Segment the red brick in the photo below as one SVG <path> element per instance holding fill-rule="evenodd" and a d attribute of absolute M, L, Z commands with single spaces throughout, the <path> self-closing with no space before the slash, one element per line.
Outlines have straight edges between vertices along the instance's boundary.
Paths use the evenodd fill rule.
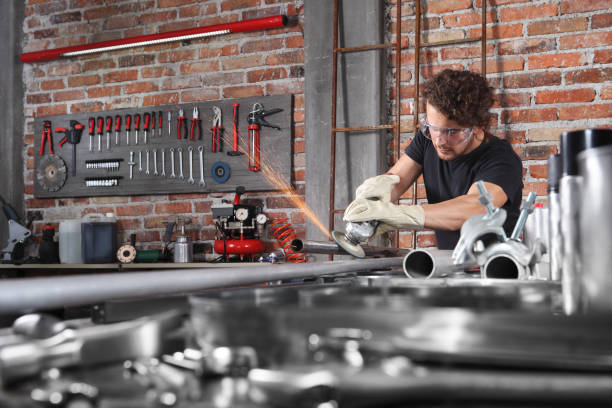
<path fill-rule="evenodd" d="M 255 67 L 262 66 L 262 57 L 259 55 L 254 55 L 250 56 L 242 57 L 237 57 L 222 61 L 222 69 L 227 71 L 230 70 L 234 70 L 250 68 Z"/>
<path fill-rule="evenodd" d="M 118 64 L 120 68 L 127 67 L 146 65 L 152 65 L 155 61 L 155 55 L 151 54 L 141 54 L 137 55 L 131 55 L 119 57 Z"/>
<path fill-rule="evenodd" d="M 72 37 L 56 39 L 54 43 L 55 47 L 59 48 L 73 46 L 81 45 L 86 43 L 87 41 L 87 37 L 85 36 L 80 36 L 78 37 L 74 36 Z"/>
<path fill-rule="evenodd" d="M 502 93 L 497 95 L 496 96 L 497 102 L 495 105 L 502 107 L 509 107 L 530 106 L 531 96 L 529 93 Z"/>
<path fill-rule="evenodd" d="M 603 87 L 601 91 L 601 99 L 606 100 L 612 99 L 612 87 Z"/>
<path fill-rule="evenodd" d="M 87 61 L 83 63 L 83 72 L 90 71 L 96 71 L 105 69 L 116 68 L 116 64 L 114 60 L 110 59 L 103 60 L 97 60 Z"/>
<path fill-rule="evenodd" d="M 100 76 L 96 74 L 92 75 L 74 76 L 68 77 L 68 86 L 71 87 L 89 86 L 99 84 L 101 81 Z"/>
<path fill-rule="evenodd" d="M 168 10 L 170 11 L 165 11 L 142 14 L 140 17 L 140 24 L 144 25 L 157 23 L 162 22 L 172 21 L 176 19 L 177 14 L 176 10 Z"/>
<path fill-rule="evenodd" d="M 133 218 L 131 219 L 118 219 L 117 222 L 117 228 L 119 231 L 136 230 L 142 230 L 143 228 L 142 222 L 141 222 L 139 218 Z"/>
<path fill-rule="evenodd" d="M 285 39 L 285 44 L 286 48 L 303 48 L 304 46 L 304 39 L 303 35 L 299 35 L 295 36 L 289 37 Z"/>
<path fill-rule="evenodd" d="M 519 20 L 526 20 L 545 17 L 558 16 L 558 8 L 557 4 L 542 4 L 540 5 L 526 6 L 524 5 L 513 7 L 504 8 L 500 9 L 500 21 L 505 22 Z"/>
<path fill-rule="evenodd" d="M 36 116 L 58 115 L 67 113 L 67 105 L 65 104 L 54 104 L 52 105 L 47 105 L 41 106 L 36 109 Z"/>
<path fill-rule="evenodd" d="M 255 53 L 258 52 L 276 50 L 281 49 L 283 44 L 283 38 L 278 38 L 276 39 L 271 39 L 255 40 L 244 43 L 241 48 L 241 54 Z"/>
<path fill-rule="evenodd" d="M 159 0 L 159 3 L 158 8 L 166 8 L 182 6 L 184 5 L 196 3 L 198 1 L 196 0 Z"/>
<path fill-rule="evenodd" d="M 84 11 L 83 15 L 83 19 L 88 20 L 105 19 L 115 15 L 119 15 L 119 8 L 115 6 L 110 6 L 106 7 L 94 8 L 89 8 Z"/>
<path fill-rule="evenodd" d="M 287 74 L 284 68 L 271 68 L 267 69 L 253 70 L 247 72 L 247 78 L 248 82 L 257 82 L 273 80 L 279 79 L 283 79 L 287 77 Z"/>
<path fill-rule="evenodd" d="M 199 77 L 178 77 L 176 78 L 170 78 L 163 81 L 161 88 L 163 90 L 173 90 L 190 88 L 194 88 L 202 86 L 202 82 Z"/>
<path fill-rule="evenodd" d="M 487 26 L 486 30 L 487 40 L 488 40 L 517 37 L 522 37 L 523 33 L 523 24 L 518 23 L 516 24 L 501 25 Z M 468 37 L 470 38 L 481 37 L 481 29 L 479 28 L 468 29 Z"/>
<path fill-rule="evenodd" d="M 413 234 L 411 233 L 400 233 L 399 238 L 399 247 L 402 248 L 412 248 L 412 240 Z"/>
<path fill-rule="evenodd" d="M 26 96 L 26 103 L 29 104 L 39 104 L 50 103 L 51 101 L 51 97 L 49 93 L 44 93 L 46 94 L 30 94 Z"/>
<path fill-rule="evenodd" d="M 546 196 L 547 194 L 547 182 L 525 182 L 524 184 L 523 195 L 527 195 L 531 192 L 535 192 L 538 196 Z"/>
<path fill-rule="evenodd" d="M 165 24 L 158 27 L 158 32 L 167 32 L 187 29 L 194 28 L 198 26 L 196 20 L 185 20 L 181 21 L 176 21 Z"/>
<path fill-rule="evenodd" d="M 595 97 L 595 91 L 592 89 L 574 89 L 570 90 L 549 90 L 536 92 L 536 104 L 549 104 L 564 103 L 587 102 L 593 101 Z"/>
<path fill-rule="evenodd" d="M 456 13 L 449 15 L 442 16 L 444 27 L 450 28 L 463 27 L 475 25 L 480 25 L 482 22 L 482 16 L 480 10 L 472 12 L 466 13 Z M 497 17 L 496 12 L 488 11 L 486 16 L 487 24 L 497 22 Z"/>
<path fill-rule="evenodd" d="M 528 29 L 528 35 L 535 35 L 552 34 L 576 31 L 585 31 L 588 27 L 588 20 L 585 16 L 580 18 L 570 18 L 559 20 L 539 21 L 529 24 Z"/>
<path fill-rule="evenodd" d="M 54 199 L 38 199 L 32 198 L 26 200 L 26 206 L 28 209 L 37 208 L 47 208 L 54 207 L 56 203 Z"/>
<path fill-rule="evenodd" d="M 265 60 L 267 65 L 283 65 L 300 63 L 304 63 L 304 54 L 303 49 L 299 51 L 295 51 L 286 53 L 269 55 Z"/>
<path fill-rule="evenodd" d="M 221 11 L 234 11 L 240 9 L 257 7 L 260 6 L 260 0 L 223 0 L 221 3 Z"/>
<path fill-rule="evenodd" d="M 171 69 L 163 66 L 155 66 L 153 67 L 148 67 L 142 68 L 141 72 L 142 78 L 156 78 L 164 76 L 172 76 L 176 73 Z"/>
<path fill-rule="evenodd" d="M 55 92 L 53 95 L 54 102 L 57 102 L 73 100 L 85 99 L 86 96 L 84 91 L 80 90 L 69 90 L 67 91 L 63 91 Z"/>
<path fill-rule="evenodd" d="M 155 214 L 169 214 L 188 213 L 192 213 L 192 206 L 190 202 L 174 202 L 170 203 L 161 203 L 155 205 Z"/>
<path fill-rule="evenodd" d="M 229 87 L 223 88 L 223 98 L 241 98 L 257 96 L 262 96 L 264 95 L 262 87 L 257 85 L 248 85 L 250 86 Z"/>
<path fill-rule="evenodd" d="M 151 214 L 152 210 L 153 210 L 153 206 L 149 204 L 145 204 L 141 205 L 125 205 L 127 206 L 119 205 L 116 208 L 116 215 L 120 217 L 127 216 L 142 216 Z"/>
<path fill-rule="evenodd" d="M 201 61 L 199 62 L 187 63 L 180 65 L 180 72 L 183 74 L 187 74 L 205 72 L 217 71 L 219 66 L 217 61 Z"/>
<path fill-rule="evenodd" d="M 507 110 L 502 112 L 502 118 L 501 116 L 502 123 L 512 123 L 533 122 L 550 121 L 557 120 L 557 110 L 554 108 L 546 108 L 542 109 L 535 109 L 513 110 Z"/>
<path fill-rule="evenodd" d="M 65 0 L 59 0 L 57 1 L 44 3 L 37 6 L 36 9 L 38 15 L 47 15 L 55 13 L 66 10 L 67 4 Z"/>
<path fill-rule="evenodd" d="M 175 62 L 182 61 L 193 60 L 195 56 L 195 50 L 179 50 L 163 53 L 158 54 L 158 61 L 161 63 Z"/>
<path fill-rule="evenodd" d="M 293 149 L 294 153 L 305 153 L 305 142 L 302 140 L 298 140 L 300 141 L 294 141 L 293 145 Z"/>
<path fill-rule="evenodd" d="M 192 5 L 194 6 L 184 7 L 179 9 L 179 18 L 182 19 L 188 18 L 195 17 L 199 16 L 200 12 L 200 7 L 196 5 Z"/>
<path fill-rule="evenodd" d="M 82 17 L 81 12 L 77 11 L 76 12 L 72 12 L 59 14 L 54 15 L 50 17 L 50 22 L 53 24 L 60 24 L 64 23 L 71 22 L 81 21 Z"/>
<path fill-rule="evenodd" d="M 591 18 L 591 28 L 594 29 L 607 28 L 611 26 L 612 26 L 612 13 L 606 13 L 608 14 L 603 14 L 593 15 Z"/>
<path fill-rule="evenodd" d="M 418 233 L 417 236 L 417 247 L 420 248 L 426 248 L 435 247 L 437 244 L 435 234 L 431 233 Z"/>
<path fill-rule="evenodd" d="M 305 112 L 302 110 L 294 110 L 293 118 L 295 124 L 296 123 L 303 123 L 305 118 Z"/>
<path fill-rule="evenodd" d="M 556 50 L 556 43 L 554 39 L 549 39 L 539 38 L 537 39 L 525 39 L 502 42 L 500 42 L 498 47 L 500 55 L 519 54 L 529 54 Z"/>
<path fill-rule="evenodd" d="M 197 213 L 210 213 L 211 211 L 212 206 L 213 202 L 209 201 L 199 201 L 194 203 L 195 209 L 194 207 L 194 211 Z"/>
<path fill-rule="evenodd" d="M 70 113 L 96 112 L 100 111 L 105 110 L 105 105 L 101 102 L 88 101 L 90 102 L 76 103 L 72 103 L 70 109 Z"/>
<path fill-rule="evenodd" d="M 158 91 L 159 87 L 155 82 L 148 81 L 146 82 L 138 82 L 127 84 L 125 87 L 125 93 L 130 94 L 137 93 L 154 92 Z"/>
<path fill-rule="evenodd" d="M 198 89 L 181 92 L 181 102 L 194 102 L 208 100 L 212 100 L 219 99 L 220 95 L 218 89 L 204 88 Z"/>
<path fill-rule="evenodd" d="M 114 71 L 104 74 L 103 79 L 105 83 L 119 82 L 132 81 L 136 80 L 138 77 L 138 70 L 123 70 L 121 71 Z"/>
<path fill-rule="evenodd" d="M 569 0 L 563 0 L 561 4 L 561 14 L 569 14 L 590 11 L 605 9 L 610 9 L 610 0 L 587 0 L 583 1 Z"/>
<path fill-rule="evenodd" d="M 239 84 L 244 82 L 244 72 L 212 72 L 201 75 L 202 83 L 208 86 L 221 85 L 225 86 Z"/>
<path fill-rule="evenodd" d="M 49 76 L 65 76 L 79 74 L 81 70 L 80 64 L 76 63 L 68 63 L 70 64 L 54 65 L 49 67 L 47 72 Z"/>
<path fill-rule="evenodd" d="M 280 197 L 276 196 L 278 197 L 270 197 L 266 198 L 266 208 L 270 209 L 289 208 L 296 208 L 296 206 L 295 202 L 288 197 Z"/>
<path fill-rule="evenodd" d="M 560 50 L 567 49 L 588 48 L 601 46 L 612 45 L 612 30 L 607 32 L 602 32 L 564 36 L 560 38 Z"/>
<path fill-rule="evenodd" d="M 612 68 L 593 68 L 577 71 L 573 71 L 565 73 L 565 80 L 568 85 L 579 83 L 594 83 L 607 82 L 612 81 Z"/>
<path fill-rule="evenodd" d="M 294 124 L 294 137 L 295 139 L 304 138 L 305 133 L 305 129 L 303 125 L 296 124 L 295 126 Z"/>
<path fill-rule="evenodd" d="M 283 81 L 281 82 L 275 82 L 266 84 L 266 94 L 270 95 L 295 94 L 304 93 L 304 81 Z"/>
<path fill-rule="evenodd" d="M 607 49 L 605 50 L 595 50 L 594 55 L 593 62 L 595 63 L 608 64 L 612 62 L 612 51 L 611 49 Z"/>
<path fill-rule="evenodd" d="M 472 0 L 431 0 L 426 3 L 426 12 L 432 14 L 438 14 L 445 13 L 453 11 L 462 10 L 472 8 Z"/>
<path fill-rule="evenodd" d="M 529 166 L 529 172 L 531 176 L 532 177 L 538 179 L 546 179 L 548 176 L 548 166 L 546 165 L 533 165 Z"/>
<path fill-rule="evenodd" d="M 530 88 L 544 86 L 552 86 L 561 84 L 561 72 L 539 72 L 537 73 L 519 74 L 509 75 L 504 77 L 503 82 L 504 88 Z"/>
<path fill-rule="evenodd" d="M 43 39 L 57 37 L 57 29 L 53 28 L 51 29 L 45 29 L 34 31 L 32 34 L 35 39 Z"/>
<path fill-rule="evenodd" d="M 89 98 L 99 98 L 112 96 L 116 96 L 120 94 L 121 88 L 120 86 L 105 86 L 101 87 L 89 88 L 87 91 Z"/>
<path fill-rule="evenodd" d="M 504 58 L 487 59 L 486 64 L 486 68 L 487 74 L 503 72 L 520 71 L 524 69 L 525 62 L 522 57 L 508 57 Z M 481 62 L 479 61 L 470 65 L 470 71 L 476 72 L 480 72 L 481 68 Z"/>
<path fill-rule="evenodd" d="M 522 160 L 545 160 L 551 155 L 557 154 L 558 152 L 557 146 L 553 145 L 526 145 L 528 146 L 521 147 L 519 151 L 519 155 Z"/>
<path fill-rule="evenodd" d="M 612 117 L 612 103 L 607 104 L 592 104 L 579 106 L 561 107 L 559 113 L 559 120 L 565 120 L 592 119 L 597 118 L 608 118 Z"/>
<path fill-rule="evenodd" d="M 585 65 L 588 63 L 587 58 L 583 53 L 564 53 L 562 54 L 553 54 L 530 56 L 528 60 L 529 69 L 539 69 L 556 67 L 558 68 Z"/>
<path fill-rule="evenodd" d="M 63 89 L 65 88 L 64 81 L 63 79 L 59 79 L 55 80 L 41 81 L 40 86 L 42 91 L 43 90 L 48 90 Z"/>
<path fill-rule="evenodd" d="M 463 69 L 462 65 L 458 63 L 449 63 L 445 64 L 426 65 L 421 68 L 421 74 L 422 79 L 429 79 L 438 73 L 445 69 Z M 414 92 L 412 87 L 407 87 L 407 89 L 412 90 L 412 94 Z"/>
<path fill-rule="evenodd" d="M 143 98 L 142 106 L 155 106 L 171 104 L 176 104 L 179 100 L 178 93 L 174 92 L 175 93 L 168 93 L 152 95 L 148 95 Z"/>

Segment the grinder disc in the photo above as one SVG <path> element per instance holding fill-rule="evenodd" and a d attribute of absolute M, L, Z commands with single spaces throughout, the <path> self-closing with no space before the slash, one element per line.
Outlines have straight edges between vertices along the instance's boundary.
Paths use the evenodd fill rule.
<path fill-rule="evenodd" d="M 359 244 L 355 244 L 350 241 L 346 238 L 345 234 L 338 231 L 332 231 L 332 236 L 335 242 L 343 249 L 351 255 L 358 258 L 365 258 L 365 252 Z"/>
<path fill-rule="evenodd" d="M 40 162 L 37 168 L 36 175 L 37 181 L 44 190 L 51 192 L 57 191 L 63 187 L 67 177 L 67 170 L 65 162 L 61 157 L 54 155 L 50 155 L 44 157 Z"/>

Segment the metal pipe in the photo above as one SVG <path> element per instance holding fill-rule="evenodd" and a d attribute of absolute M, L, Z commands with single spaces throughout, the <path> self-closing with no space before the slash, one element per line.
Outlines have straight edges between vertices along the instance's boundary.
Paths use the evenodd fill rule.
<path fill-rule="evenodd" d="M 486 260 L 482 273 L 484 278 L 503 279 L 517 279 L 522 276 L 526 276 L 525 268 L 521 265 L 512 257 L 508 255 L 496 255 Z"/>
<path fill-rule="evenodd" d="M 524 204 L 523 204 L 519 218 L 516 223 L 513 231 L 511 235 L 510 239 L 515 240 L 519 240 L 520 236 L 523 231 L 528 215 L 533 212 L 533 207 L 536 197 L 536 193 L 530 192 Z"/>
<path fill-rule="evenodd" d="M 274 281 L 377 270 L 401 266 L 403 257 L 394 257 L 317 263 L 263 265 L 253 265 L 224 268 L 175 269 L 163 271 L 136 272 L 117 274 L 95 274 L 37 278 L 3 280 L 0 286 L 0 312 L 9 313 L 49 309 L 90 304 L 109 300 L 147 298 L 166 295 L 191 293 L 207 289 L 225 288 Z"/>
<path fill-rule="evenodd" d="M 561 229 L 563 240 L 562 267 L 562 282 L 563 304 L 564 312 L 568 315 L 572 315 L 583 311 L 582 281 L 581 283 L 580 235 L 578 219 L 580 208 L 580 204 L 579 199 L 581 195 L 582 177 L 568 175 L 561 178 L 560 182 L 561 214 Z"/>
<path fill-rule="evenodd" d="M 548 237 L 549 245 L 548 252 L 549 252 L 551 280 L 556 281 L 561 281 L 562 270 L 561 266 L 562 260 L 562 236 L 560 228 L 561 222 L 561 204 L 559 192 L 559 182 L 561 175 L 561 166 L 562 164 L 560 155 L 551 155 L 548 160 L 548 196 L 549 218 L 549 239 Z"/>
<path fill-rule="evenodd" d="M 472 264 L 454 264 L 452 258 L 452 250 L 442 250 L 436 249 L 430 250 L 420 249 L 416 249 L 405 256 L 403 263 L 403 270 L 407 277 L 414 278 L 425 278 L 425 279 L 445 277 L 455 272 L 460 272 L 475 266 Z"/>
<path fill-rule="evenodd" d="M 308 253 L 333 254 L 349 254 L 335 242 L 311 241 L 304 241 L 297 238 L 291 241 L 291 247 L 294 251 Z M 361 246 L 364 251 L 366 256 L 380 256 L 391 257 L 404 256 L 412 250 L 406 248 L 380 247 L 361 245 Z"/>

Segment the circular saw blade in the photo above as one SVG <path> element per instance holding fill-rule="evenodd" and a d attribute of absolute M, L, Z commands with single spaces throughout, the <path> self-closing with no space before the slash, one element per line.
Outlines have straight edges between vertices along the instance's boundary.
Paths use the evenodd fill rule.
<path fill-rule="evenodd" d="M 365 252 L 362 247 L 358 244 L 353 243 L 347 239 L 345 234 L 338 231 L 332 231 L 332 236 L 335 242 L 343 249 L 351 255 L 360 258 L 365 258 Z"/>
<path fill-rule="evenodd" d="M 39 184 L 43 189 L 50 192 L 54 192 L 60 190 L 65 183 L 67 176 L 67 168 L 65 162 L 61 157 L 54 155 L 50 155 L 44 157 L 40 162 L 37 168 L 36 177 Z"/>

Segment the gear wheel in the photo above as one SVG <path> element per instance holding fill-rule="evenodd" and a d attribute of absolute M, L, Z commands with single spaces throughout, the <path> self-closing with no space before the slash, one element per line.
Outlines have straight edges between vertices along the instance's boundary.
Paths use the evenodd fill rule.
<path fill-rule="evenodd" d="M 36 173 L 36 178 L 40 186 L 46 191 L 53 192 L 60 190 L 65 183 L 67 176 L 67 168 L 65 162 L 61 157 L 54 155 L 50 155 L 43 158 L 38 165 Z"/>

